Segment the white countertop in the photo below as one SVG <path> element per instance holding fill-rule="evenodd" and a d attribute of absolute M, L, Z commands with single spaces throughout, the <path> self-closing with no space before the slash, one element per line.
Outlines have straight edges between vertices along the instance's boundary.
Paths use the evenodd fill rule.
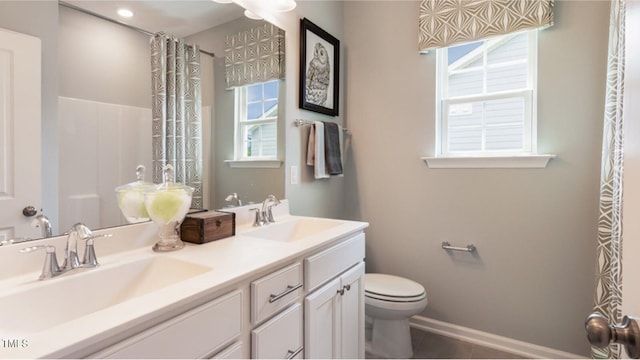
<path fill-rule="evenodd" d="M 99 343 L 123 331 L 141 326 L 153 319 L 202 300 L 208 296 L 235 283 L 252 278 L 262 270 L 282 264 L 327 245 L 349 234 L 360 231 L 367 227 L 369 223 L 339 220 L 340 225 L 296 241 L 286 242 L 263 239 L 245 235 L 254 229 L 238 214 L 236 236 L 200 245 L 187 243 L 184 249 L 175 252 L 157 253 L 152 251 L 154 225 L 149 223 L 127 227 L 106 229 L 114 235 L 109 241 L 119 245 L 101 245 L 96 239 L 96 252 L 101 265 L 99 269 L 73 274 L 67 274 L 45 281 L 53 284 L 72 276 L 82 276 L 92 271 L 118 266 L 124 263 L 151 257 L 168 257 L 210 267 L 211 270 L 202 274 L 76 319 L 48 328 L 42 332 L 19 333 L 0 327 L 0 341 L 12 341 L 4 345 L 0 342 L 0 358 L 10 358 L 69 357 L 78 351 Z M 37 280 L 44 255 L 43 251 L 37 255 L 29 255 L 29 264 L 39 263 L 37 268 L 12 277 L 0 279 L 0 311 L 11 311 L 10 304 L 2 304 L 2 296 L 20 288 L 39 286 L 44 282 Z M 26 262 L 27 255 L 7 255 L 7 249 L 0 248 L 0 262 L 9 260 Z M 292 221 L 302 217 L 288 215 L 288 207 L 276 215 L 277 224 Z M 83 299 L 83 289 L 68 294 L 70 303 L 81 303 Z M 123 245 L 130 240 L 131 250 L 120 251 Z M 41 307 L 47 307 L 47 299 L 41 299 Z M 65 246 L 57 246 L 59 257 Z M 65 239 L 48 240 L 58 244 Z M 12 246 L 14 251 L 20 248 L 19 244 Z M 136 236 L 131 236 L 131 231 L 136 232 Z"/>

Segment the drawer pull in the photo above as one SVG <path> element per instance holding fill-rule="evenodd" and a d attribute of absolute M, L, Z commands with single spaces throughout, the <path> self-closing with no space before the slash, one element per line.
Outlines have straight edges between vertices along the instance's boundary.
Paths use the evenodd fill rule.
<path fill-rule="evenodd" d="M 283 292 L 277 295 L 271 294 L 269 299 L 269 303 L 272 303 L 293 292 L 302 287 L 303 285 L 301 282 L 300 284 L 294 285 L 288 285 L 286 290 Z"/>
<path fill-rule="evenodd" d="M 303 346 L 302 346 L 297 349 L 293 351 L 292 350 L 288 350 L 287 355 L 287 360 L 295 358 L 299 353 L 303 351 Z"/>

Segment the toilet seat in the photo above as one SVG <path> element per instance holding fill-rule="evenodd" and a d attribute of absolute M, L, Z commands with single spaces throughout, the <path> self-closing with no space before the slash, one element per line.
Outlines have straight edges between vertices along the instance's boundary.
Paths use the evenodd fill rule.
<path fill-rule="evenodd" d="M 365 290 L 365 297 L 378 300 L 392 302 L 417 302 L 423 300 L 426 296 L 426 292 L 423 292 L 421 295 L 413 297 L 399 297 L 387 296 L 379 294 L 371 293 L 367 293 Z"/>
<path fill-rule="evenodd" d="M 409 318 L 422 312 L 427 305 L 427 298 L 425 288 L 415 281 L 392 275 L 373 273 L 367 273 L 364 280 L 365 296 L 365 314 L 370 321 L 367 323 L 369 327 L 366 346 L 368 352 L 382 358 L 411 358 L 413 353 L 409 322 Z"/>
<path fill-rule="evenodd" d="M 416 282 L 405 278 L 386 274 L 368 273 L 365 276 L 365 297 L 382 301 L 395 302 L 420 302 L 426 298 L 426 292 L 423 286 Z"/>

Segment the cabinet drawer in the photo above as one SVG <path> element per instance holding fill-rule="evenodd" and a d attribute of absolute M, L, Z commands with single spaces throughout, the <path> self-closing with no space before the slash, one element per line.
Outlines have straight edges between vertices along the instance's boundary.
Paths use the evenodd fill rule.
<path fill-rule="evenodd" d="M 282 309 L 299 299 L 302 293 L 302 266 L 299 262 L 270 274 L 251 283 L 251 321 L 256 324 L 265 320 Z"/>
<path fill-rule="evenodd" d="M 360 233 L 341 243 L 319 253 L 309 257 L 304 260 L 305 266 L 305 290 L 310 291 L 323 284 L 364 259 L 365 255 L 365 237 L 364 233 Z"/>
<path fill-rule="evenodd" d="M 302 307 L 299 303 L 292 306 L 275 317 L 251 332 L 251 340 L 252 358 L 274 358 L 278 359 L 295 358 L 302 358 L 303 354 L 303 320 Z"/>
<path fill-rule="evenodd" d="M 100 358 L 202 358 L 214 352 L 230 342 L 241 333 L 242 319 L 242 291 L 237 291 L 223 296 L 149 329 L 93 355 Z"/>
<path fill-rule="evenodd" d="M 242 341 L 238 341 L 211 357 L 211 359 L 241 359 L 247 356 L 243 355 Z"/>

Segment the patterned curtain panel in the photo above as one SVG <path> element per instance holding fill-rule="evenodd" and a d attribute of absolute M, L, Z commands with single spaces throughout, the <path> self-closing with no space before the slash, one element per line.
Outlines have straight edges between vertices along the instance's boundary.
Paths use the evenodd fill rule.
<path fill-rule="evenodd" d="M 158 183 L 162 182 L 162 167 L 166 164 L 173 164 L 175 171 L 175 181 L 193 187 L 192 208 L 202 208 L 202 121 L 200 65 L 200 53 L 197 45 L 186 45 L 183 40 L 159 32 L 151 40 L 152 96 L 152 140 L 153 162 L 153 182 Z"/>
<path fill-rule="evenodd" d="M 422 0 L 420 4 L 419 17 L 419 51 L 426 51 L 449 46 L 459 43 L 483 39 L 493 36 L 507 34 L 515 31 L 553 26 L 553 10 L 554 0 Z"/>
<path fill-rule="evenodd" d="M 227 36 L 226 40 L 225 57 L 226 83 L 228 88 L 278 79 L 283 79 L 285 75 L 285 31 L 271 24 L 261 26 Z"/>
<path fill-rule="evenodd" d="M 625 29 L 625 17 L 626 7 L 625 0 L 612 0 L 611 5 L 607 81 L 604 121 L 599 213 L 595 294 L 593 311 L 606 317 L 610 324 L 617 324 L 621 322 L 622 283 L 622 224 L 623 160 L 623 124 Z M 617 343 L 603 349 L 592 347 L 592 357 L 597 358 L 620 358 L 620 348 Z"/>

